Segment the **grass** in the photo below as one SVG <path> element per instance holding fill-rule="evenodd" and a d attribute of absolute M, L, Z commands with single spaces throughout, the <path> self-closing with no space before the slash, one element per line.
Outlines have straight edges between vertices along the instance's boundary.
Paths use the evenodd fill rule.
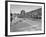
<path fill-rule="evenodd" d="M 26 31 L 30 31 L 41 30 L 41 20 L 39 21 L 40 20 L 36 21 L 32 21 L 32 19 L 30 19 L 24 18 L 26 19 L 22 18 L 21 19 L 19 18 L 17 19 L 21 20 L 17 22 L 19 23 L 14 23 L 17 21 L 13 21 L 15 22 L 11 25 L 10 30 L 11 32 L 15 32 Z"/>

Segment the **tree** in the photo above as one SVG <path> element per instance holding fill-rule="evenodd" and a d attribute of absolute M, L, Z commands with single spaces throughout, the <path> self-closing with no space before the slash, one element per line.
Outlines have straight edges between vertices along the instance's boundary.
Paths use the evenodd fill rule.
<path fill-rule="evenodd" d="M 10 13 L 10 19 L 11 23 L 13 19 L 12 16 L 14 14 Z"/>
<path fill-rule="evenodd" d="M 25 11 L 23 10 L 21 10 L 21 15 L 25 15 Z"/>

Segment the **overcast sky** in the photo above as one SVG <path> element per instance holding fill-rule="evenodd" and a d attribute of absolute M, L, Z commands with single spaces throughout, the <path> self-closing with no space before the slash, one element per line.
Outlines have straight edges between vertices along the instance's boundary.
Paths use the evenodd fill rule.
<path fill-rule="evenodd" d="M 20 10 L 25 10 L 25 12 L 28 12 L 39 8 L 43 8 L 40 6 L 35 6 L 29 5 L 31 6 L 27 5 L 15 5 L 11 4 L 10 7 L 12 13 L 20 13 L 22 11 Z"/>

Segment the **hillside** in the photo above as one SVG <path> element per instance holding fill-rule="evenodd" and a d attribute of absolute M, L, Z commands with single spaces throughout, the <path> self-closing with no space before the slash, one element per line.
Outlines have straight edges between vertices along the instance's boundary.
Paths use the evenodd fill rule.
<path fill-rule="evenodd" d="M 41 12 L 42 9 L 40 8 L 38 9 L 33 11 L 25 12 L 25 14 L 21 15 L 23 14 L 19 14 L 18 17 L 21 18 L 32 18 L 41 19 L 42 10 Z"/>

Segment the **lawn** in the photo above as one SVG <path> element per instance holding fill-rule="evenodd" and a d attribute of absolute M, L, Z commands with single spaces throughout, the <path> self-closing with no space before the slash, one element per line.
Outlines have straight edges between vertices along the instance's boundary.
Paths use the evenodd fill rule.
<path fill-rule="evenodd" d="M 14 19 L 14 23 L 10 25 L 10 30 L 11 32 L 15 32 L 26 31 L 36 31 L 41 30 L 41 20 L 36 20 L 38 21 L 34 20 L 32 21 L 31 17 L 30 19 L 24 18 L 26 19 L 22 18 L 18 18 L 19 20 L 17 23 Z M 21 20 L 21 21 L 20 22 L 20 20 Z M 16 23 L 15 24 L 15 22 L 16 22 Z"/>

